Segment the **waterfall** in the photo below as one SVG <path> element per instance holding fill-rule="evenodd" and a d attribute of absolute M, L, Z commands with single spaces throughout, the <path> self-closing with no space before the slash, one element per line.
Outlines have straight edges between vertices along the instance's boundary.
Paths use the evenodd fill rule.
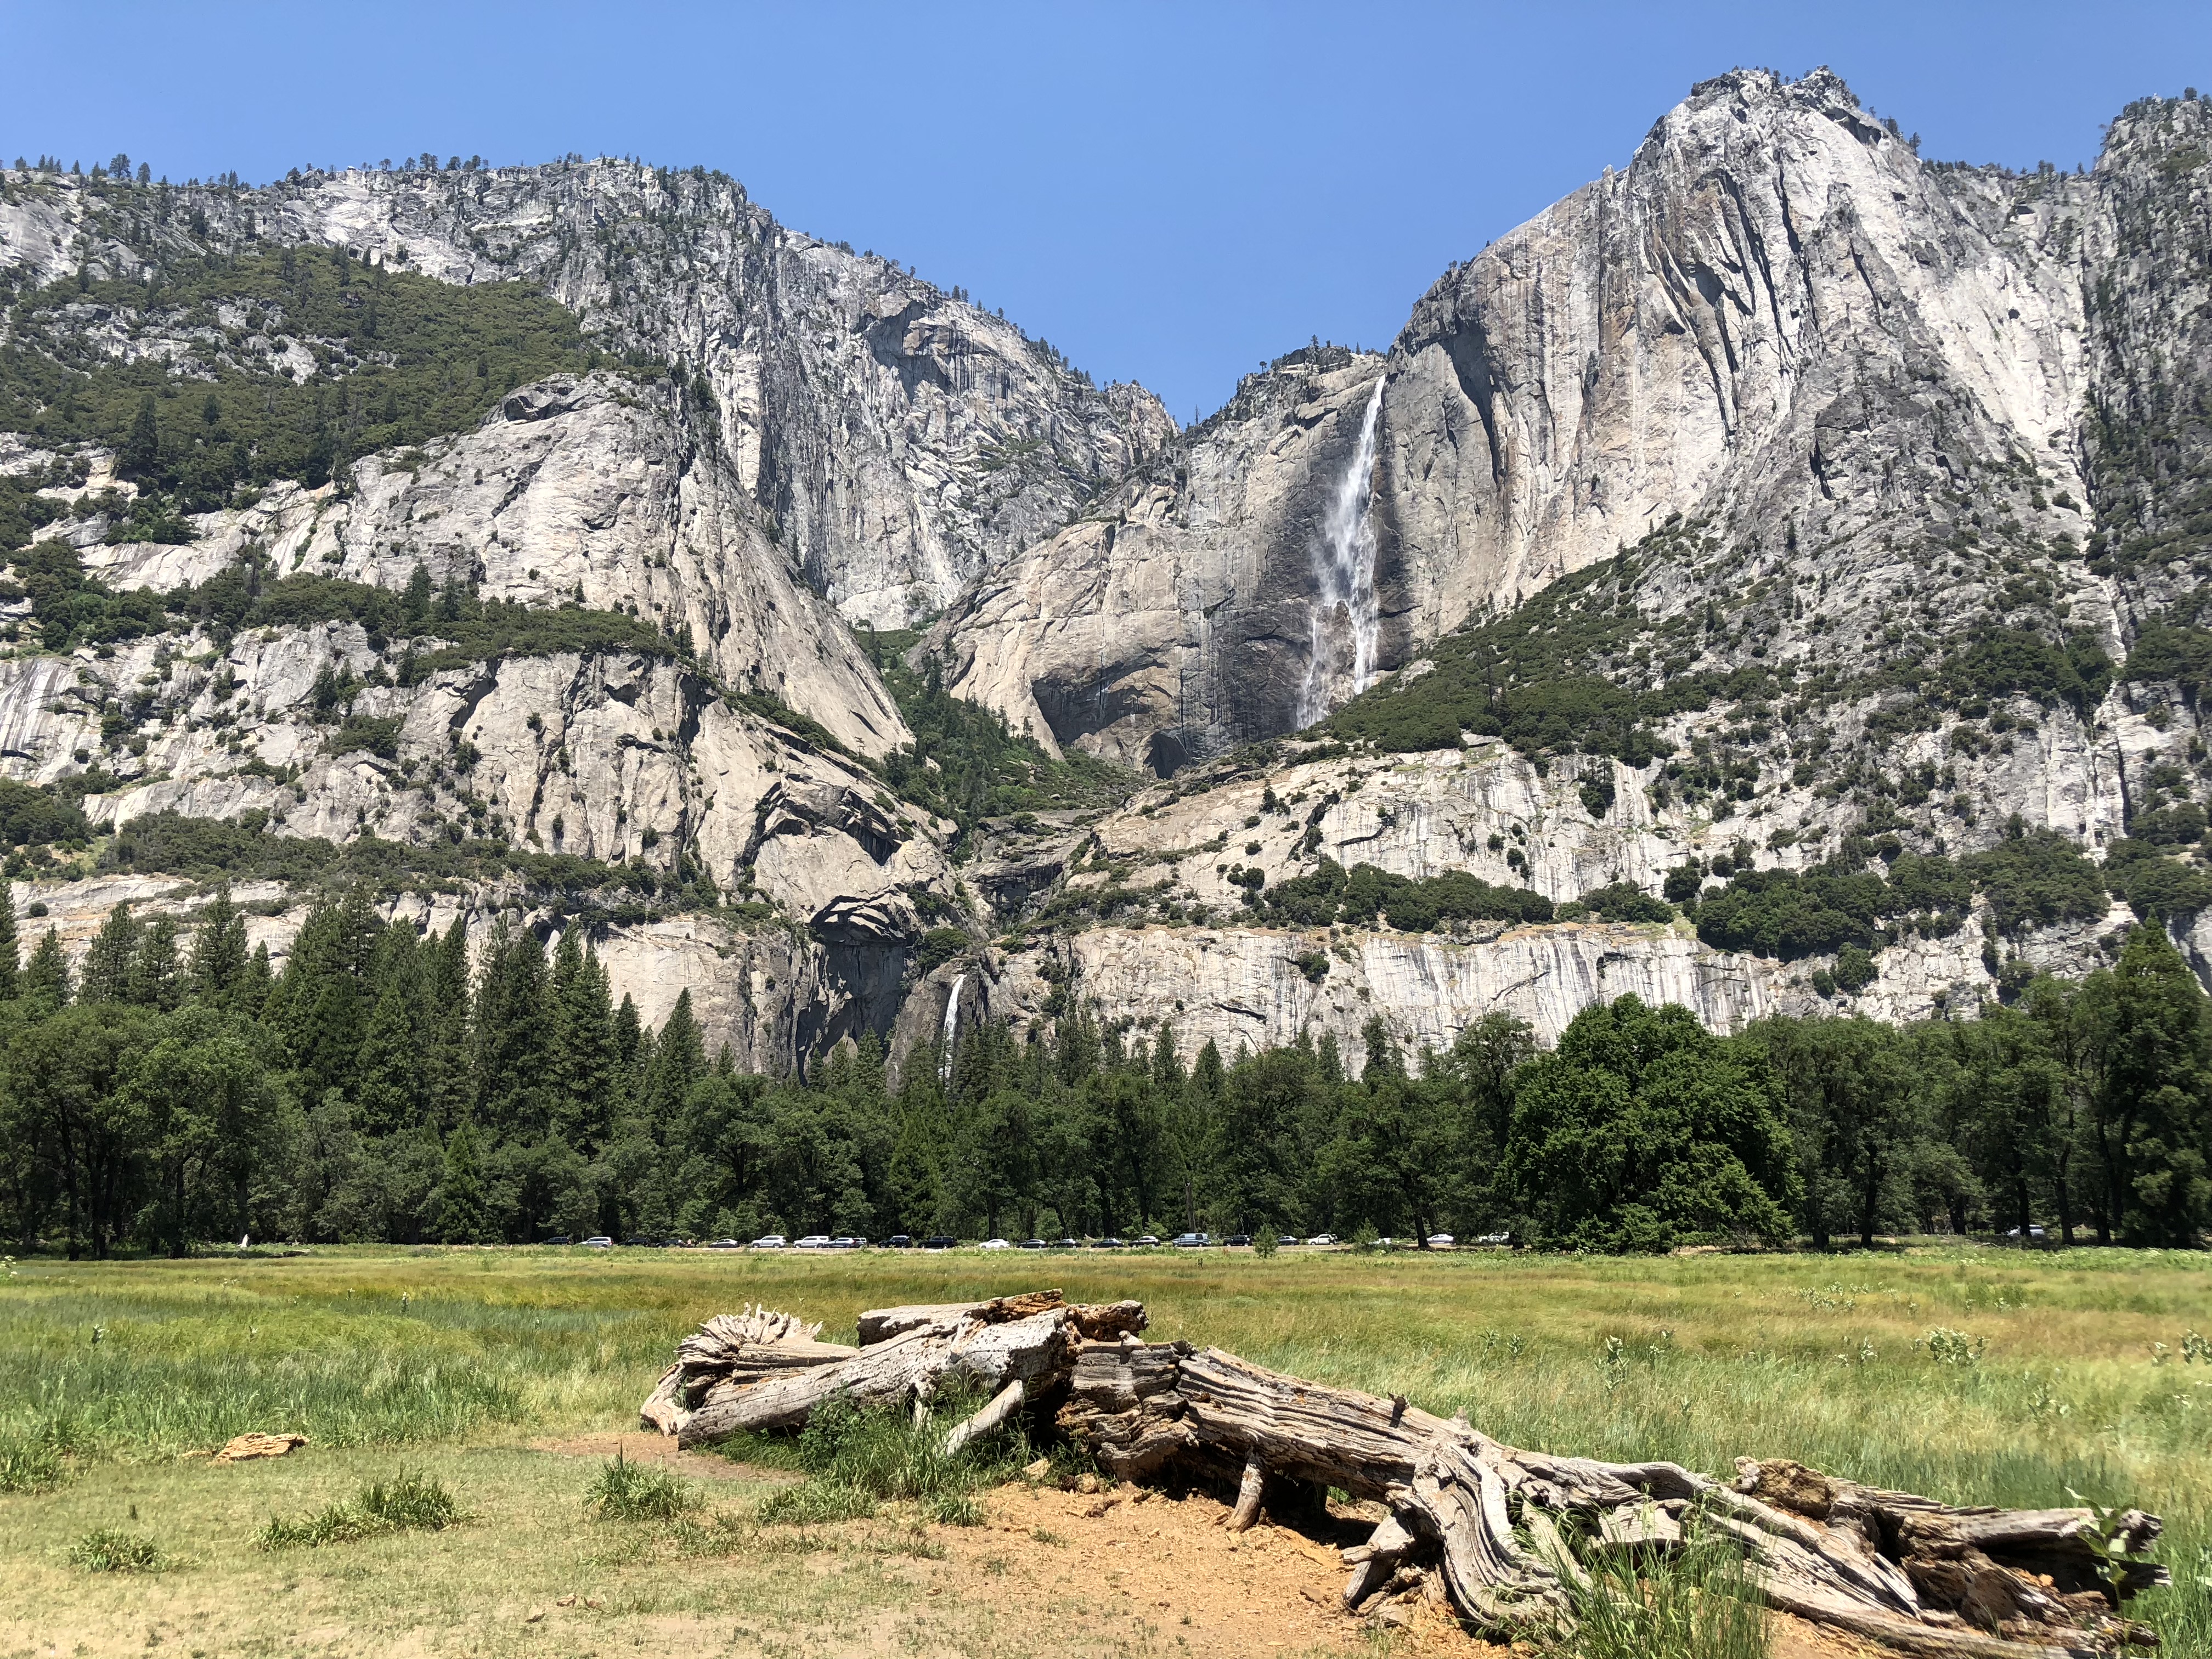
<path fill-rule="evenodd" d="M 965 977 L 964 974 L 957 975 L 952 982 L 945 1012 L 939 1075 L 941 1083 L 949 1081 L 951 1075 L 957 1031 L 960 997 Z"/>
<path fill-rule="evenodd" d="M 1378 631 L 1376 576 L 1376 544 L 1370 518 L 1377 424 L 1386 377 L 1379 377 L 1365 408 L 1353 463 L 1336 489 L 1313 554 L 1316 593 L 1309 604 L 1310 656 L 1297 714 L 1300 726 L 1310 725 L 1330 713 L 1335 683 L 1348 675 L 1351 696 L 1366 690 L 1375 677 Z M 1348 634 L 1349 661 L 1343 659 Z"/>

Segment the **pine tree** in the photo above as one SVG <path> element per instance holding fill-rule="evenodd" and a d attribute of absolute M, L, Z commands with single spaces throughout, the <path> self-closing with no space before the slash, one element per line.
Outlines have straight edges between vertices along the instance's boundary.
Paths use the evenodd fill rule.
<path fill-rule="evenodd" d="M 631 995 L 626 992 L 616 1012 L 615 1020 L 616 1054 L 618 1064 L 626 1074 L 636 1067 L 646 1042 L 641 1022 Z"/>
<path fill-rule="evenodd" d="M 262 1018 L 273 988 L 274 975 L 267 945 L 264 941 L 256 946 L 245 971 L 230 992 L 230 1005 L 240 1014 L 249 1018 Z"/>
<path fill-rule="evenodd" d="M 357 1065 L 357 1123 L 364 1133 L 386 1136 L 410 1127 L 420 1119 L 424 1103 L 423 1051 L 416 1030 L 410 990 L 399 974 L 389 976 L 378 993 L 364 1037 Z"/>
<path fill-rule="evenodd" d="M 515 933 L 501 920 L 488 942 L 473 1006 L 472 1058 L 477 1119 L 501 1135 L 535 1138 L 545 1128 L 545 1074 L 549 1036 L 545 962 L 541 945 L 527 928 Z"/>
<path fill-rule="evenodd" d="M 176 923 L 167 917 L 159 917 L 144 927 L 128 976 L 128 1001 L 165 1012 L 173 1012 L 182 1000 L 185 987 L 178 955 Z"/>
<path fill-rule="evenodd" d="M 553 975 L 555 1024 L 553 1067 L 557 1097 L 554 1109 L 555 1126 L 569 1143 L 587 1155 L 595 1154 L 611 1128 L 619 1066 L 608 978 L 594 951 L 583 951 L 579 944 L 580 930 L 571 927 L 562 937 Z"/>
<path fill-rule="evenodd" d="M 496 1242 L 483 1177 L 477 1138 L 473 1126 L 465 1118 L 447 1138 L 443 1176 L 438 1197 L 438 1234 L 441 1243 L 474 1244 Z"/>
<path fill-rule="evenodd" d="M 147 478 L 157 470 L 160 460 L 156 398 L 150 391 L 143 398 L 127 436 L 118 453 L 118 469 L 125 477 Z"/>
<path fill-rule="evenodd" d="M 214 1006 L 225 1006 L 247 970 L 248 957 L 244 918 L 234 903 L 228 882 L 218 887 L 215 898 L 204 914 L 191 947 L 189 969 L 192 995 Z"/>
<path fill-rule="evenodd" d="M 21 958 L 17 925 L 9 884 L 0 882 L 0 1000 L 11 1000 L 17 995 Z"/>
<path fill-rule="evenodd" d="M 18 985 L 19 996 L 27 1003 L 36 1003 L 51 1011 L 68 1004 L 71 997 L 71 975 L 68 962 L 56 929 L 50 927 L 25 966 Z"/>
<path fill-rule="evenodd" d="M 641 1104 L 647 1120 L 663 1132 L 679 1119 L 688 1092 L 707 1069 L 703 1045 L 692 1011 L 689 988 L 683 990 L 657 1036 L 650 1064 L 646 1072 Z"/>
<path fill-rule="evenodd" d="M 418 1024 L 425 1034 L 425 1083 L 429 1107 L 440 1125 L 456 1125 L 468 1111 L 472 1096 L 468 1055 L 468 945 L 465 922 L 457 916 L 444 935 L 424 951 L 421 977 L 422 1001 Z"/>
<path fill-rule="evenodd" d="M 139 943 L 140 929 L 125 902 L 113 907 L 91 945 L 85 961 L 79 1000 L 86 1004 L 124 1002 L 128 1000 L 131 969 Z"/>

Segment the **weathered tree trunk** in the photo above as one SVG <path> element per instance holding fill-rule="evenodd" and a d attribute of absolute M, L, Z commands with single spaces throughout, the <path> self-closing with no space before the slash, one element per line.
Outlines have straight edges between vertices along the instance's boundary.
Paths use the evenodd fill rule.
<path fill-rule="evenodd" d="M 841 1395 L 863 1405 L 923 1408 L 945 1388 L 969 1382 L 994 1391 L 988 1403 L 950 1431 L 948 1451 L 1002 1426 L 1025 1407 L 1060 1400 L 1056 1423 L 1116 1479 L 1237 1484 L 1230 1528 L 1240 1531 L 1319 1486 L 1380 1501 L 1391 1511 L 1365 1544 L 1344 1551 L 1346 1607 L 1358 1608 L 1412 1585 L 1446 1596 L 1478 1630 L 1505 1636 L 1566 1629 L 1590 1583 L 1583 1558 L 1678 1548 L 1695 1534 L 1730 1540 L 1744 1552 L 1752 1583 L 1772 1607 L 1927 1659 L 2098 1659 L 2149 1634 L 2120 1613 L 2125 1596 L 2166 1580 L 2165 1569 L 2131 1557 L 2156 1540 L 2161 1523 L 2136 1510 L 2102 1519 L 2091 1510 L 1960 1508 L 1821 1474 L 1790 1462 L 1741 1460 L 1730 1482 L 1665 1463 L 1614 1464 L 1516 1449 L 1408 1404 L 1280 1375 L 1216 1350 L 1141 1341 L 1141 1304 L 1070 1306 L 1053 1290 L 977 1303 L 873 1310 L 861 1316 L 858 1349 L 819 1342 L 818 1328 L 762 1309 L 712 1321 L 689 1339 L 640 1412 L 644 1423 L 693 1446 L 745 1430 L 798 1428 L 823 1401 Z"/>

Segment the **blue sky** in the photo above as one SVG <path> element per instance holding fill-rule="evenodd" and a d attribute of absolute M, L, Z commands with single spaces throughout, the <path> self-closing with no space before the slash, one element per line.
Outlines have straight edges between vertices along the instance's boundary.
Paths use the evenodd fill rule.
<path fill-rule="evenodd" d="M 2132 97 L 2212 84 L 2212 4 L 2140 3 L 1557 4 L 1082 4 L 465 5 L 62 5 L 0 0 L 7 95 L 0 103 L 0 152 L 94 161 L 123 150 L 174 178 L 233 169 L 258 180 L 304 162 L 339 165 L 432 150 L 506 162 L 604 152 L 727 170 L 787 225 L 887 253 L 1015 317 L 1103 379 L 1140 379 L 1182 420 L 1226 398 L 1238 374 L 1312 336 L 1382 346 L 1439 271 L 1630 153 L 1651 123 L 1697 80 L 1742 64 L 1797 73 L 1825 62 L 1938 157 L 2027 166 L 2093 161 L 2104 123 Z"/>

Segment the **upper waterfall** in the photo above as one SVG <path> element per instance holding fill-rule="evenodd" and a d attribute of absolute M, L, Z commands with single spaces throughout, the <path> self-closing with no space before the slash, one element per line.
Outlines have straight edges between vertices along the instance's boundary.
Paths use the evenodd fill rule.
<path fill-rule="evenodd" d="M 951 984 L 945 1007 L 942 1038 L 942 1052 L 939 1061 L 940 1081 L 949 1081 L 952 1072 L 957 1039 L 960 997 L 966 976 L 963 973 L 956 975 Z"/>
<path fill-rule="evenodd" d="M 1329 713 L 1336 683 L 1348 677 L 1351 696 L 1365 690 L 1374 679 L 1379 636 L 1376 587 L 1376 542 L 1370 520 L 1377 428 L 1387 375 L 1379 376 L 1365 407 L 1353 461 L 1332 498 L 1313 556 L 1316 592 L 1309 605 L 1310 656 L 1297 709 L 1299 725 L 1310 725 Z"/>

